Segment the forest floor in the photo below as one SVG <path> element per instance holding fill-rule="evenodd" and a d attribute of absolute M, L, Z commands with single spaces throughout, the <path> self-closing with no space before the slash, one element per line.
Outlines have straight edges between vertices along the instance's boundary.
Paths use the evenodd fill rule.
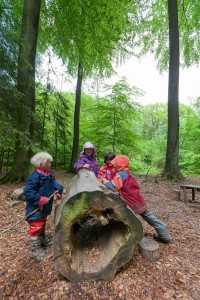
<path fill-rule="evenodd" d="M 51 248 L 47 249 L 48 257 L 44 262 L 39 263 L 29 258 L 30 245 L 27 233 L 28 227 L 26 222 L 23 222 L 13 230 L 11 230 L 0 236 L 0 294 L 1 299 L 24 299 L 35 300 L 39 299 L 68 300 L 120 299 L 127 300 L 160 300 L 165 299 L 200 300 L 200 193 L 196 193 L 198 202 L 194 203 L 185 203 L 181 201 L 176 201 L 174 197 L 173 189 L 179 186 L 178 182 L 175 183 L 158 178 L 158 179 L 149 175 L 146 182 L 142 176 L 136 176 L 142 192 L 149 205 L 149 209 L 166 223 L 171 234 L 173 241 L 170 245 L 160 244 L 160 259 L 153 263 L 147 261 L 141 256 L 137 246 L 132 260 L 125 266 L 120 269 L 112 282 L 101 281 L 89 282 L 70 282 L 60 275 L 56 268 L 55 269 Z M 0 232 L 18 222 L 24 215 L 25 203 L 22 201 L 14 202 L 8 199 L 10 194 L 14 189 L 23 186 L 18 184 L 8 184 L 4 185 L 0 185 Z M 56 174 L 56 179 L 67 187 L 73 176 L 73 175 L 59 171 Z M 51 237 L 53 233 L 53 212 L 47 223 L 47 234 Z M 145 235 L 152 238 L 153 229 L 142 221 L 144 228 Z M 200 178 L 185 178 L 184 183 L 196 184 L 200 185 Z M 187 196 L 190 197 L 191 189 Z"/>

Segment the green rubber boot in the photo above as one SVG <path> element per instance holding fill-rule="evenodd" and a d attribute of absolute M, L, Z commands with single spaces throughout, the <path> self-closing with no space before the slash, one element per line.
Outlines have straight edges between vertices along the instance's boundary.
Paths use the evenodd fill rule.
<path fill-rule="evenodd" d="M 46 238 L 45 230 L 40 237 L 41 241 L 41 246 L 46 247 L 51 247 L 52 245 L 52 240 L 47 237 Z"/>
<path fill-rule="evenodd" d="M 31 249 L 30 256 L 31 258 L 36 260 L 36 261 L 40 262 L 44 261 L 47 257 L 47 254 L 45 254 L 41 247 L 41 240 L 38 236 L 38 239 L 34 240 L 31 240 Z"/>

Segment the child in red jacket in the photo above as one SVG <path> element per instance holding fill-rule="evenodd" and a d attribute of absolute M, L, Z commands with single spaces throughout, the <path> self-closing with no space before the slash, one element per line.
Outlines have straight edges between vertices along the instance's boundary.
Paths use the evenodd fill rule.
<path fill-rule="evenodd" d="M 137 214 L 138 214 L 149 224 L 156 230 L 157 234 L 153 237 L 158 241 L 165 243 L 171 243 L 171 238 L 167 228 L 165 224 L 154 215 L 151 211 L 147 209 L 147 204 L 144 198 L 140 192 L 140 189 L 137 182 L 133 176 L 129 171 L 130 163 L 128 157 L 123 155 L 119 155 L 114 158 L 110 163 L 114 168 L 115 172 L 117 173 L 114 177 L 111 182 L 102 177 L 101 182 L 114 191 L 119 192 L 121 198 L 125 200 L 130 208 Z"/>
<path fill-rule="evenodd" d="M 113 170 L 113 168 L 110 164 L 111 160 L 113 160 L 116 156 L 114 152 L 109 152 L 107 153 L 106 153 L 104 157 L 104 161 L 105 165 L 102 166 L 99 171 L 98 176 L 97 176 L 100 181 L 101 181 L 101 177 L 102 177 L 108 180 L 109 181 L 111 181 L 115 175 L 116 174 Z"/>

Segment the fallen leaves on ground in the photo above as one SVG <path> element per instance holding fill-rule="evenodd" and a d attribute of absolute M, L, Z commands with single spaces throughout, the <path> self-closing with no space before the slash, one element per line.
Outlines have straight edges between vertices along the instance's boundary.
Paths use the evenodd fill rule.
<path fill-rule="evenodd" d="M 160 244 L 160 259 L 153 263 L 147 261 L 141 257 L 137 247 L 133 258 L 129 263 L 119 270 L 112 282 L 97 281 L 95 282 L 70 282 L 60 275 L 54 265 L 52 249 L 47 249 L 48 257 L 43 263 L 39 263 L 29 258 L 29 239 L 27 234 L 28 226 L 25 221 L 21 222 L 19 226 L 0 236 L 0 273 L 1 299 L 24 299 L 35 300 L 39 299 L 68 300 L 90 300 L 101 299 L 110 300 L 114 299 L 131 300 L 137 299 L 142 300 L 163 300 L 167 299 L 198 300 L 200 296 L 200 240 L 199 236 L 200 224 L 200 193 L 197 193 L 197 203 L 185 203 L 180 201 L 176 201 L 173 193 L 173 189 L 179 187 L 179 182 L 175 183 L 161 179 L 155 181 L 154 177 L 148 176 L 147 181 L 144 181 L 144 177 L 138 176 L 137 180 L 139 181 L 142 192 L 146 199 L 150 210 L 167 224 L 173 240 L 172 244 L 168 245 Z M 9 198 L 10 193 L 15 189 L 22 186 L 18 184 L 7 184 L 0 186 L 0 201 L 1 205 L 0 212 L 0 227 L 1 231 L 17 223 L 24 215 L 25 202 L 21 201 L 16 201 L 12 203 Z M 57 179 L 67 187 L 73 175 L 62 172 L 56 172 Z M 53 232 L 53 214 L 48 218 L 47 229 L 47 235 L 52 238 Z M 144 228 L 145 235 L 151 237 L 154 231 L 151 227 L 142 220 Z M 184 183 L 196 184 L 200 185 L 200 179 L 196 178 L 187 178 Z M 188 197 L 191 197 L 189 190 Z"/>

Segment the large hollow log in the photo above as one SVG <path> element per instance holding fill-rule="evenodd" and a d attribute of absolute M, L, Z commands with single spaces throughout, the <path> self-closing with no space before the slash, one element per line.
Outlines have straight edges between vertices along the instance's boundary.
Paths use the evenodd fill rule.
<path fill-rule="evenodd" d="M 62 202 L 56 210 L 55 219 L 55 228 L 53 248 L 54 259 L 56 267 L 61 274 L 71 281 L 100 280 L 112 280 L 119 269 L 132 259 L 135 245 L 143 238 L 143 231 L 142 224 L 132 211 L 127 206 L 125 202 L 116 194 L 109 190 L 95 177 L 94 173 L 83 169 L 72 180 L 67 193 Z"/>

